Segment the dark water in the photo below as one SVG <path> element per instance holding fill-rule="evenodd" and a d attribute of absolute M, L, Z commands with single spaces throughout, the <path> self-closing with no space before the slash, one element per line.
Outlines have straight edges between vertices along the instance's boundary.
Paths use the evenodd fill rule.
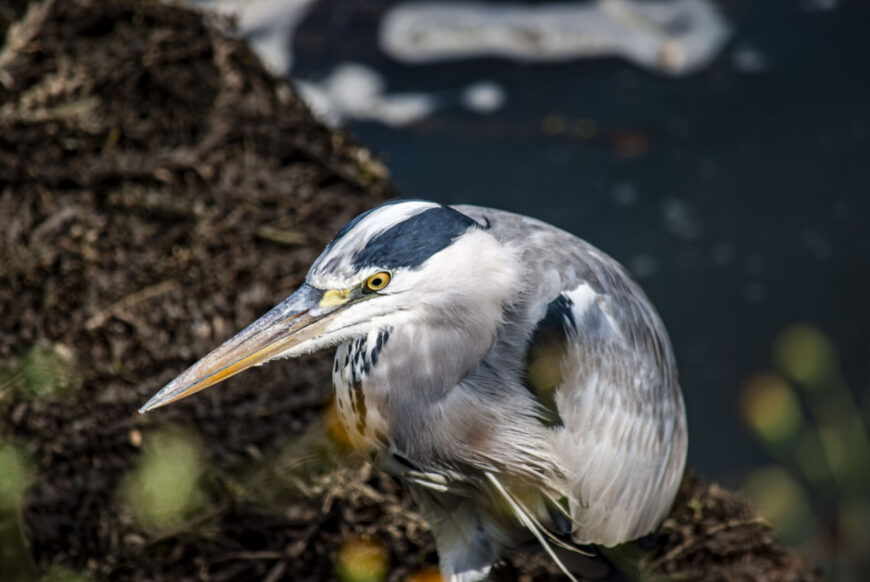
<path fill-rule="evenodd" d="M 481 79 L 492 79 L 507 88 L 506 106 L 487 117 L 469 113 L 456 104 L 413 126 L 395 130 L 374 124 L 351 124 L 352 133 L 387 160 L 403 195 L 447 202 L 489 205 L 535 216 L 573 232 L 605 250 L 633 270 L 663 316 L 677 351 L 691 428 L 690 465 L 706 475 L 734 483 L 751 468 L 770 460 L 767 454 L 741 425 L 737 403 L 741 383 L 754 372 L 771 367 L 771 346 L 779 331 L 796 322 L 810 322 L 828 334 L 838 351 L 844 375 L 855 395 L 865 399 L 870 383 L 870 237 L 866 232 L 870 205 L 870 2 L 852 0 L 826 12 L 807 12 L 802 2 L 727 2 L 723 8 L 736 33 L 724 53 L 704 72 L 684 79 L 662 79 L 615 59 L 530 66 L 491 59 L 409 67 L 389 61 L 376 50 L 375 23 L 385 4 L 366 2 L 321 5 L 306 19 L 295 42 L 296 76 L 317 76 L 346 61 L 365 62 L 385 75 L 389 91 L 433 91 L 449 102 L 463 86 Z M 761 56 L 764 70 L 748 73 L 734 66 L 735 54 L 750 48 Z"/>

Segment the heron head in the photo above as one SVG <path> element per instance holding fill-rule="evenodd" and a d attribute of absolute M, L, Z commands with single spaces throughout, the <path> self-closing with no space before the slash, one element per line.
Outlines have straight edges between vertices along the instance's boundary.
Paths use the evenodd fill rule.
<path fill-rule="evenodd" d="M 358 216 L 342 228 L 311 267 L 302 286 L 278 305 L 175 378 L 140 409 L 143 413 L 198 392 L 248 368 L 280 357 L 293 357 L 322 349 L 376 330 L 410 325 L 488 327 L 496 325 L 516 283 L 517 268 L 512 254 L 472 218 L 444 205 L 422 201 L 393 201 Z"/>

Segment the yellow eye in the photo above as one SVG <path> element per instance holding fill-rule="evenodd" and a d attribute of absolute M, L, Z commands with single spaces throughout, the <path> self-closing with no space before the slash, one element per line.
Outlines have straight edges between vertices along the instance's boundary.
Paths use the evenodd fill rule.
<path fill-rule="evenodd" d="M 390 273 L 386 272 L 381 272 L 368 277 L 363 285 L 363 292 L 368 293 L 376 292 L 382 290 L 389 284 L 391 277 Z"/>

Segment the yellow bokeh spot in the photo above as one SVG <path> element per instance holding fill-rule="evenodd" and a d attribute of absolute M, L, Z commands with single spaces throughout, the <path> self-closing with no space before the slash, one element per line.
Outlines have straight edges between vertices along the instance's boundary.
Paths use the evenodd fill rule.
<path fill-rule="evenodd" d="M 786 329 L 778 336 L 774 343 L 773 355 L 776 365 L 789 376 L 810 388 L 818 388 L 834 377 L 836 369 L 836 360 L 834 348 L 825 334 L 814 326 L 807 324 L 797 324 Z"/>
<path fill-rule="evenodd" d="M 339 550 L 337 568 L 339 579 L 343 582 L 380 582 L 386 579 L 389 567 L 389 554 L 383 545 L 369 537 L 354 537 L 344 542 Z"/>
<path fill-rule="evenodd" d="M 743 386 L 740 397 L 740 408 L 742 417 L 749 427 L 767 442 L 780 443 L 794 436 L 802 422 L 802 415 L 798 400 L 788 383 L 779 375 L 772 373 L 761 373 L 750 378 Z"/>
<path fill-rule="evenodd" d="M 558 135 L 564 133 L 566 129 L 566 123 L 564 119 L 556 115 L 552 114 L 544 117 L 541 123 L 541 127 L 544 133 L 551 135 Z"/>

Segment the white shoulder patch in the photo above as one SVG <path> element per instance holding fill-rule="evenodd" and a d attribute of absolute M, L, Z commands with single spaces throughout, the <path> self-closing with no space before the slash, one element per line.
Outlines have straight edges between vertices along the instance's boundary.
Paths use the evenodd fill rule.
<path fill-rule="evenodd" d="M 574 289 L 561 293 L 572 302 L 572 314 L 576 322 L 580 321 L 586 312 L 600 297 L 589 285 L 584 283 Z"/>

